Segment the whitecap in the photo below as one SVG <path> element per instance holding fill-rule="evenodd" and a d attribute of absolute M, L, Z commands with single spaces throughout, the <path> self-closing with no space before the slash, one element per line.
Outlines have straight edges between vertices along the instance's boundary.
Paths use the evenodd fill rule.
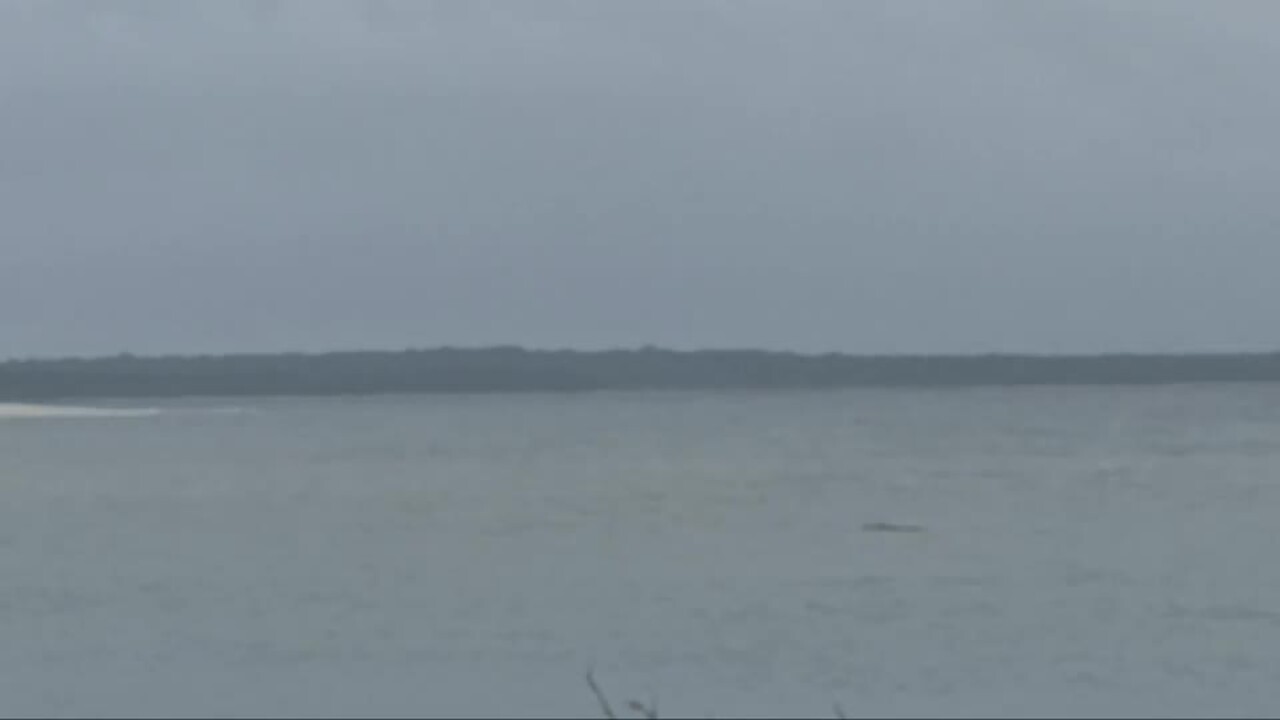
<path fill-rule="evenodd" d="M 0 419 L 34 419 L 57 418 L 115 418 L 148 417 L 159 414 L 161 410 L 154 408 L 114 408 L 8 403 L 0 403 Z"/>

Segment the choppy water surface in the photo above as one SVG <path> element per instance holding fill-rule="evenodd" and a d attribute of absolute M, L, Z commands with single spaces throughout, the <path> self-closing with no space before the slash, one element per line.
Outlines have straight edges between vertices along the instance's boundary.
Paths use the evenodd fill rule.
<path fill-rule="evenodd" d="M 829 715 L 837 701 L 848 714 L 1071 715 L 1083 714 L 1275 715 L 1280 699 L 1280 387 L 1195 386 L 1175 388 L 617 394 L 165 402 L 142 414 L 116 403 L 100 412 L 0 412 L 0 713 L 52 715 L 599 715 L 582 675 L 589 666 L 617 705 L 656 698 L 664 716 Z"/>

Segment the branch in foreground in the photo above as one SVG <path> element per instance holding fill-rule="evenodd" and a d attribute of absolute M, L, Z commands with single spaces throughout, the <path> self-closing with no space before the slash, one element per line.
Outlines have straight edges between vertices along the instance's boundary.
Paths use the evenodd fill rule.
<path fill-rule="evenodd" d="M 607 698 L 599 686 L 595 679 L 593 669 L 589 669 L 586 674 L 586 682 L 595 696 L 606 718 L 610 720 L 617 720 L 617 716 Z"/>

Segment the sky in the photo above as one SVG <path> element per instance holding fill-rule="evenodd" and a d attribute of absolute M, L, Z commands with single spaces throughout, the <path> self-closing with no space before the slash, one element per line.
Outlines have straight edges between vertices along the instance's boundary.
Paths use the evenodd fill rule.
<path fill-rule="evenodd" d="M 1280 92 L 1280 2 L 1063 1 L 1059 2 L 727 0 L 441 2 L 9 0 L 0 14 L 0 357 L 465 346 L 747 348 L 886 353 L 1186 351 L 1280 349 L 1280 184 Z"/>

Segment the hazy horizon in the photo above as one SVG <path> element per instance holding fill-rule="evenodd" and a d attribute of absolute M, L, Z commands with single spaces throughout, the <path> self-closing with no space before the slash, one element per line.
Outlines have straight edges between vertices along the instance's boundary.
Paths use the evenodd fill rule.
<path fill-rule="evenodd" d="M 0 3 L 0 337 L 0 358 L 352 350 L 452 346 L 743 348 L 858 354 L 922 354 L 1254 351 L 1276 347 L 1280 206 L 1272 199 L 1280 105 L 1270 80 L 1280 66 L 1280 5 L 1262 2 L 758 2 L 538 3 L 285 0 L 254 2 L 21 2 Z"/>
<path fill-rule="evenodd" d="M 98 360 L 122 357 L 133 357 L 141 359 L 253 356 L 315 356 L 335 354 L 375 354 L 442 351 L 479 352 L 498 350 L 514 350 L 531 353 L 572 353 L 591 354 L 652 351 L 688 354 L 711 353 L 759 353 L 814 357 L 833 355 L 854 358 L 968 358 L 998 356 L 1055 359 L 1139 356 L 1161 357 L 1244 356 L 1280 354 L 1280 346 L 1247 348 L 1196 348 L 1157 351 L 1112 349 L 1082 352 L 1048 352 L 1009 350 L 983 350 L 951 352 L 867 352 L 805 350 L 783 347 L 682 347 L 648 344 L 589 347 L 519 345 L 508 343 L 492 344 L 380 347 L 324 347 L 297 349 L 271 349 L 216 351 L 167 351 L 142 353 L 125 350 L 114 352 L 86 354 L 37 354 L 0 356 L 0 363 L 29 361 Z"/>

